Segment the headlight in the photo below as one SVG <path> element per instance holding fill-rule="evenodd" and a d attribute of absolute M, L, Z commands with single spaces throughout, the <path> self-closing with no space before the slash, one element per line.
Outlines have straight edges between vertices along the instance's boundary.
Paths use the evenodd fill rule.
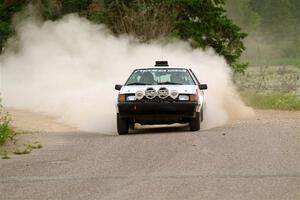
<path fill-rule="evenodd" d="M 126 101 L 135 101 L 136 99 L 136 97 L 134 96 L 127 96 L 126 99 Z"/>
<path fill-rule="evenodd" d="M 187 95 L 179 95 L 178 98 L 179 101 L 189 101 L 189 96 Z"/>

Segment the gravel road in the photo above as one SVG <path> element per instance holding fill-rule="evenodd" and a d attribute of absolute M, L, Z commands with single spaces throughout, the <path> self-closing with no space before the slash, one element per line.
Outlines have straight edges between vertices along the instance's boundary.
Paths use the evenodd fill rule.
<path fill-rule="evenodd" d="M 0 200 L 19 199 L 37 200 L 44 199 L 105 199 L 139 200 L 143 199 L 182 200 L 188 199 L 195 200 L 217 199 L 226 200 L 300 200 L 300 112 L 266 111 L 257 110 L 254 119 L 237 121 L 228 125 L 194 133 L 189 132 L 184 128 L 162 128 L 143 131 L 138 134 L 120 136 L 113 134 L 86 133 L 54 122 L 54 119 L 22 111 L 12 110 L 15 120 L 14 125 L 21 129 L 33 132 L 33 134 L 19 136 L 20 140 L 27 137 L 32 137 L 42 143 L 44 147 L 25 156 L 14 156 L 9 160 L 0 160 Z"/>

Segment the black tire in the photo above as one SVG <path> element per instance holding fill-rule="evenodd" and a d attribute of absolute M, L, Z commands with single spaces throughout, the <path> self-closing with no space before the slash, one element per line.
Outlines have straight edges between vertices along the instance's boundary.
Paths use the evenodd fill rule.
<path fill-rule="evenodd" d="M 189 123 L 190 129 L 192 131 L 199 131 L 200 129 L 201 114 L 198 112 L 196 113 L 196 117 L 192 119 Z"/>
<path fill-rule="evenodd" d="M 126 118 L 123 118 L 119 117 L 119 114 L 117 114 L 117 130 L 119 135 L 124 135 L 128 134 L 129 126 L 129 124 Z"/>
<path fill-rule="evenodd" d="M 202 122 L 204 118 L 203 115 L 203 107 L 201 110 L 201 122 Z"/>

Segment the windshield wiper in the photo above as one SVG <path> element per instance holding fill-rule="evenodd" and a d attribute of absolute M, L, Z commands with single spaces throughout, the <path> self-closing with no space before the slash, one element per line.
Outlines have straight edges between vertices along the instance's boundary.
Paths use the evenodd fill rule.
<path fill-rule="evenodd" d="M 151 85 L 153 84 L 144 83 L 140 83 L 136 82 L 134 83 L 130 83 L 126 85 Z"/>
<path fill-rule="evenodd" d="M 170 82 L 161 82 L 157 84 L 161 85 L 184 85 L 182 83 Z"/>

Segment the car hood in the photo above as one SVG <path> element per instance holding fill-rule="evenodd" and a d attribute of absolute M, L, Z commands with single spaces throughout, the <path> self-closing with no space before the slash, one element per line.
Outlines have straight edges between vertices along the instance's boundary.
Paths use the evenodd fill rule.
<path fill-rule="evenodd" d="M 123 86 L 121 90 L 120 89 L 120 94 L 132 94 L 137 92 L 138 91 L 144 91 L 148 88 L 152 87 L 153 88 L 157 91 L 159 88 L 164 87 L 168 89 L 169 91 L 174 90 L 175 90 L 180 94 L 195 94 L 196 92 L 197 86 L 195 85 L 133 85 L 129 86 Z"/>

